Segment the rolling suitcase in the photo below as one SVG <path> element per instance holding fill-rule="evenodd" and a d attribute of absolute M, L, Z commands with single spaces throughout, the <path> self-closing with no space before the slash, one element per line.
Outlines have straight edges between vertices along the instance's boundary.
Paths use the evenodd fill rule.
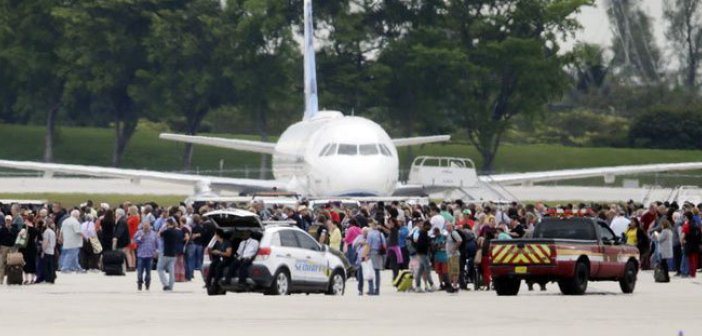
<path fill-rule="evenodd" d="M 119 251 L 104 251 L 102 257 L 103 271 L 105 275 L 112 276 L 121 276 L 125 275 L 123 266 L 124 264 L 125 256 L 123 252 Z"/>
<path fill-rule="evenodd" d="M 22 285 L 23 283 L 23 270 L 22 266 L 16 265 L 14 266 L 8 266 L 6 270 L 7 280 L 7 285 Z"/>
<path fill-rule="evenodd" d="M 393 286 L 395 286 L 399 292 L 403 292 L 407 291 L 412 288 L 413 278 L 413 273 L 409 270 L 401 270 L 396 277 L 393 282 Z"/>

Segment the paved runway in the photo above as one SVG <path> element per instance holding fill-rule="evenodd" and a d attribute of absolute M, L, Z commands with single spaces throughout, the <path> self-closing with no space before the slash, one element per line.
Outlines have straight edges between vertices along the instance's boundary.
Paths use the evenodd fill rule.
<path fill-rule="evenodd" d="M 0 181 L 0 193 L 79 193 L 96 194 L 105 193 L 131 195 L 137 194 L 156 195 L 181 195 L 185 197 L 193 193 L 193 186 L 148 180 L 142 180 L 139 184 L 135 184 L 125 179 L 73 178 L 55 178 L 47 179 L 39 177 L 2 177 Z M 563 200 L 612 201 L 625 201 L 631 199 L 636 201 L 649 200 L 667 200 L 672 189 L 658 189 L 652 191 L 642 188 L 594 187 L 568 186 L 533 186 L 527 187 L 515 186 L 505 188 L 519 200 L 540 200 L 552 202 Z M 698 195 L 697 199 L 702 200 L 702 195 Z M 225 194 L 233 195 L 237 194 L 229 192 Z"/>
<path fill-rule="evenodd" d="M 258 294 L 232 294 L 216 297 L 205 296 L 201 279 L 185 284 L 176 284 L 175 292 L 163 293 L 157 285 L 149 292 L 137 292 L 134 272 L 125 277 L 107 277 L 96 273 L 60 275 L 56 285 L 37 285 L 16 287 L 0 286 L 0 329 L 3 335 L 172 335 L 390 335 L 637 335 L 701 335 L 700 310 L 702 306 L 702 281 L 675 278 L 668 284 L 653 283 L 651 271 L 642 273 L 634 295 L 622 295 L 617 284 L 612 282 L 590 283 L 587 296 L 567 297 L 559 294 L 557 285 L 550 284 L 547 292 L 528 292 L 525 285 L 518 297 L 497 297 L 494 292 L 428 293 L 397 293 L 389 284 L 389 274 L 385 271 L 380 297 L 357 296 L 355 280 L 347 282 L 346 296 L 294 295 L 286 297 L 265 296 Z"/>

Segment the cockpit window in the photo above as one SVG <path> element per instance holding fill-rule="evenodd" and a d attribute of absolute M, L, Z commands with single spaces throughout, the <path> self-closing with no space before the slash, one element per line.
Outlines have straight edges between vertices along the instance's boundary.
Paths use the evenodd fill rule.
<path fill-rule="evenodd" d="M 360 155 L 365 156 L 376 155 L 380 152 L 378 152 L 378 148 L 376 144 L 362 144 L 364 145 L 359 145 L 359 151 Z"/>
<path fill-rule="evenodd" d="M 332 144 L 327 144 L 327 146 L 326 144 L 320 152 L 319 155 L 320 157 L 323 156 L 328 149 L 331 145 Z"/>
<path fill-rule="evenodd" d="M 334 143 L 333 145 L 332 143 L 323 155 L 324 156 L 330 156 L 334 154 L 335 154 L 337 148 L 337 144 Z"/>
<path fill-rule="evenodd" d="M 358 155 L 358 146 L 354 144 L 339 144 L 339 148 L 338 153 L 340 155 L 349 155 L 353 156 Z"/>
<path fill-rule="evenodd" d="M 385 156 L 392 156 L 392 155 L 389 149 L 383 144 L 379 144 L 379 146 L 381 153 Z"/>

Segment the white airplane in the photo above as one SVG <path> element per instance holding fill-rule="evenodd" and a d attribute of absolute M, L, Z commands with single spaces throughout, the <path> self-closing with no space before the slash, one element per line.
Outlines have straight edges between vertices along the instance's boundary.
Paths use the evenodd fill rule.
<path fill-rule="evenodd" d="M 246 193 L 272 190 L 293 192 L 310 197 L 367 197 L 390 196 L 415 192 L 422 193 L 426 185 L 402 185 L 398 183 L 399 173 L 398 147 L 449 141 L 448 135 L 391 139 L 382 127 L 369 119 L 355 116 L 345 116 L 339 111 L 319 111 L 318 106 L 315 55 L 313 40 L 312 0 L 304 0 L 304 46 L 305 110 L 303 119 L 289 127 L 280 137 L 277 143 L 212 137 L 171 134 L 160 134 L 161 139 L 226 148 L 272 155 L 274 180 L 243 179 L 78 165 L 0 160 L 0 167 L 24 170 L 44 171 L 46 177 L 58 173 L 105 177 L 126 178 L 136 182 L 142 179 L 150 179 L 195 186 L 196 195 L 209 195 L 214 190 L 235 190 Z M 478 177 L 473 167 L 464 167 L 475 182 L 494 183 L 505 185 L 564 180 L 596 176 L 603 176 L 610 181 L 614 176 L 650 172 L 702 169 L 702 162 L 594 168 L 482 176 Z M 433 183 L 432 188 L 441 187 L 441 183 Z"/>

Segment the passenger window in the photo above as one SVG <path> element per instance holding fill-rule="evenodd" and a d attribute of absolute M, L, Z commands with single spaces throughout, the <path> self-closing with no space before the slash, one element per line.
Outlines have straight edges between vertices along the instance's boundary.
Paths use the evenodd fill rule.
<path fill-rule="evenodd" d="M 326 144 L 320 152 L 319 155 L 320 157 L 323 156 L 328 149 L 331 145 L 332 144 L 327 144 L 327 146 Z"/>
<path fill-rule="evenodd" d="M 367 144 L 365 145 L 360 145 L 359 148 L 359 153 L 364 156 L 377 155 L 378 153 L 378 148 L 376 144 Z"/>
<path fill-rule="evenodd" d="M 274 233 L 270 241 L 270 245 L 273 246 L 280 247 L 281 245 L 282 247 L 279 233 Z"/>
<path fill-rule="evenodd" d="M 611 229 L 605 225 L 601 223 L 597 223 L 600 225 L 598 225 L 602 239 L 604 242 L 606 240 L 613 241 L 615 240 L 615 236 Z"/>
<path fill-rule="evenodd" d="M 295 248 L 299 247 L 298 243 L 293 231 L 291 230 L 281 230 L 280 232 L 279 230 L 281 245 L 284 247 L 295 247 Z"/>
<path fill-rule="evenodd" d="M 315 251 L 319 251 L 321 249 L 320 248 L 317 242 L 309 236 L 301 232 L 293 231 L 299 242 L 301 248 Z"/>
<path fill-rule="evenodd" d="M 335 154 L 337 148 L 337 144 L 331 144 L 331 145 L 328 149 L 324 155 L 325 156 L 330 156 L 334 154 Z"/>
<path fill-rule="evenodd" d="M 389 149 L 383 144 L 379 144 L 379 146 L 381 153 L 385 156 L 392 156 L 392 155 Z"/>
<path fill-rule="evenodd" d="M 339 146 L 338 155 L 346 155 L 353 156 L 358 155 L 358 146 L 354 144 L 355 145 L 347 144 L 340 144 Z"/>

